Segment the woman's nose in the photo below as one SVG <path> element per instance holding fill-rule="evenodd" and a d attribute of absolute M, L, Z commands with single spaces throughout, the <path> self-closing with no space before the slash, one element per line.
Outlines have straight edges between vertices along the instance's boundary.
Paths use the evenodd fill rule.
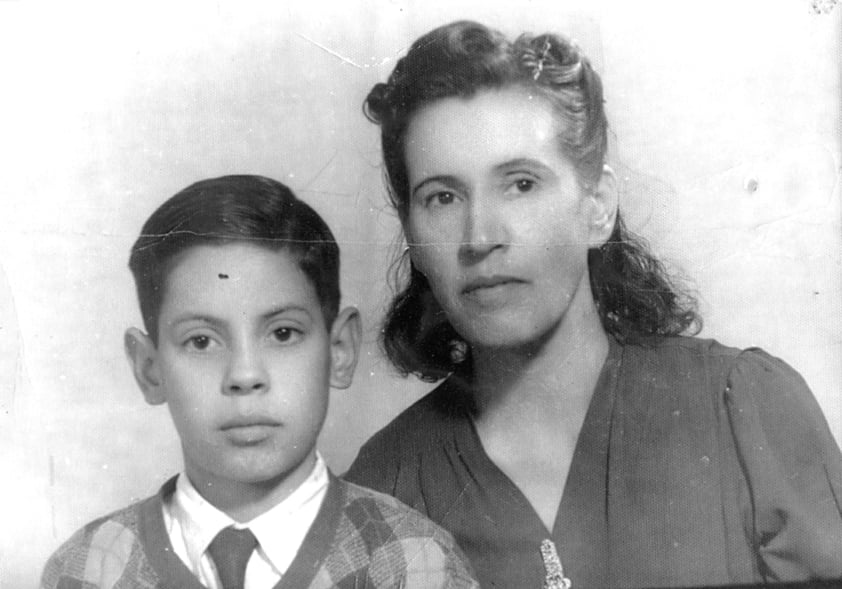
<path fill-rule="evenodd" d="M 508 245 L 508 235 L 505 219 L 497 204 L 489 199 L 480 197 L 472 199 L 466 209 L 464 224 L 464 234 L 460 253 L 467 258 L 473 258 L 482 257 L 497 249 L 504 248 Z"/>
<path fill-rule="evenodd" d="M 233 351 L 223 385 L 223 392 L 228 395 L 243 395 L 268 390 L 269 379 L 259 352 L 251 348 L 244 348 Z"/>

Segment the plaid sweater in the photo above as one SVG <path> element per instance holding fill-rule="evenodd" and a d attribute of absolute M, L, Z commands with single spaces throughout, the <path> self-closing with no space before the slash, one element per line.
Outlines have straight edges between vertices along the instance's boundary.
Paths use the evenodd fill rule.
<path fill-rule="evenodd" d="M 274 589 L 327 588 L 369 589 L 392 588 L 420 589 L 439 588 L 457 589 L 478 587 L 467 562 L 447 532 L 393 498 L 340 480 L 331 475 L 328 491 L 316 518 L 294 560 Z M 42 578 L 41 589 L 129 589 L 202 589 L 202 585 L 173 551 L 163 520 L 162 500 L 174 491 L 175 477 L 164 485 L 158 494 L 86 525 L 57 550 L 47 563 Z"/>

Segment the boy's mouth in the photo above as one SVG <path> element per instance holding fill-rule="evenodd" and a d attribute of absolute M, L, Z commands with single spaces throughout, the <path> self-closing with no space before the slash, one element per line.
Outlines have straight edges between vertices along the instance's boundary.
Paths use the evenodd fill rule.
<path fill-rule="evenodd" d="M 259 444 L 272 436 L 276 428 L 280 427 L 281 423 L 273 419 L 261 417 L 250 416 L 248 417 L 241 417 L 225 422 L 220 428 L 234 445 L 241 446 L 249 446 Z"/>
<path fill-rule="evenodd" d="M 236 446 L 255 446 L 262 443 L 271 437 L 281 424 L 273 421 L 265 421 L 254 421 L 232 424 L 226 424 L 222 429 L 229 441 Z"/>
<path fill-rule="evenodd" d="M 234 429 L 256 427 L 275 427 L 281 425 L 281 423 L 274 419 L 268 417 L 258 416 L 241 416 L 224 422 L 220 428 L 221 430 L 226 431 Z"/>

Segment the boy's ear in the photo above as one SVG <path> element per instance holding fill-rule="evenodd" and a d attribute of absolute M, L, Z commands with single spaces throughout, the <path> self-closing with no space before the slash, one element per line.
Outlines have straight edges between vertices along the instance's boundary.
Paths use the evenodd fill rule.
<path fill-rule="evenodd" d="M 332 325 L 330 336 L 331 356 L 330 379 L 330 385 L 335 388 L 344 389 L 351 385 L 359 353 L 362 329 L 359 311 L 353 307 L 347 307 L 338 314 Z"/>
<path fill-rule="evenodd" d="M 129 328 L 126 332 L 124 338 L 125 350 L 136 380 L 147 402 L 152 405 L 162 404 L 166 402 L 166 395 L 161 381 L 157 358 L 157 348 L 149 336 L 136 328 Z"/>
<path fill-rule="evenodd" d="M 604 165 L 601 175 L 593 192 L 590 196 L 593 206 L 590 221 L 590 247 L 598 247 L 604 244 L 610 237 L 616 221 L 618 208 L 618 188 L 615 174 L 609 166 Z"/>

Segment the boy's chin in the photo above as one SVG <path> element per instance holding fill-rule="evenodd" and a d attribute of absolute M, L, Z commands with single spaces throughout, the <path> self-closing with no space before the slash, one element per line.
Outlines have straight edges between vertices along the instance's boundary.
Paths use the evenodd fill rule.
<path fill-rule="evenodd" d="M 194 486 L 207 501 L 236 520 L 242 522 L 249 521 L 271 509 L 295 492 L 313 471 L 315 454 L 310 454 L 300 461 L 286 462 L 254 463 L 240 461 L 226 464 L 224 460 L 218 461 L 212 471 L 205 470 L 197 476 L 188 469 L 187 474 Z"/>
<path fill-rule="evenodd" d="M 285 460 L 275 452 L 272 457 L 248 456 L 221 458 L 205 469 L 186 468 L 189 479 L 198 488 L 203 487 L 212 493 L 216 492 L 224 494 L 248 492 L 249 489 L 262 493 L 277 491 L 282 493 L 286 490 L 293 491 L 310 475 L 315 464 L 315 451 L 301 457 L 290 457 Z"/>
<path fill-rule="evenodd" d="M 315 464 L 315 453 L 312 452 L 302 457 L 293 457 L 284 461 L 247 461 L 231 465 L 227 470 L 227 477 L 232 483 L 270 489 L 283 486 L 295 488 L 309 476 Z"/>

